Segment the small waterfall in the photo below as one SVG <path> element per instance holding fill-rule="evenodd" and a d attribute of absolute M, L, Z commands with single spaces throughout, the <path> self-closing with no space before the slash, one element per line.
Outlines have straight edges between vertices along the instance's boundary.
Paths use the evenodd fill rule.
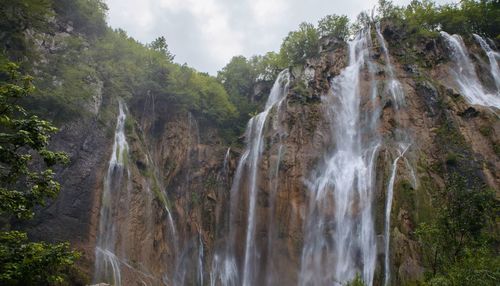
<path fill-rule="evenodd" d="M 129 176 L 127 165 L 128 151 L 129 149 L 125 134 L 125 126 L 126 116 L 124 104 L 119 100 L 119 110 L 115 132 L 114 141 L 111 157 L 109 161 L 107 174 L 104 179 L 104 185 L 100 213 L 99 225 L 95 255 L 95 267 L 94 280 L 96 283 L 105 281 L 110 282 L 117 286 L 121 286 L 121 278 L 120 261 L 116 254 L 117 234 L 118 231 L 115 218 L 120 210 L 119 200 L 120 194 L 123 190 L 122 178 L 124 174 Z"/>
<path fill-rule="evenodd" d="M 201 232 L 199 234 L 198 254 L 198 281 L 199 285 L 205 285 L 203 284 L 204 280 L 203 273 L 204 268 L 203 267 L 204 253 L 204 249 L 202 237 Z"/>
<path fill-rule="evenodd" d="M 223 170 L 224 174 L 226 174 L 227 176 L 228 170 L 228 164 L 229 164 L 231 148 L 229 147 L 226 152 L 223 162 Z"/>
<path fill-rule="evenodd" d="M 473 34 L 473 36 L 480 45 L 485 53 L 487 54 L 489 60 L 490 66 L 490 70 L 496 85 L 497 91 L 500 92 L 500 72 L 499 68 L 498 61 L 500 58 L 500 53 L 497 52 L 493 50 L 487 42 L 480 36 L 476 34 Z"/>
<path fill-rule="evenodd" d="M 461 37 L 458 35 L 451 35 L 441 30 L 441 34 L 446 41 L 451 52 L 451 57 L 455 62 L 456 68 L 450 71 L 459 87 L 460 91 L 469 103 L 490 107 L 500 108 L 500 92 L 497 91 L 496 94 L 491 93 L 487 93 L 480 82 L 472 62 L 469 57 L 469 55 Z"/>
<path fill-rule="evenodd" d="M 322 98 L 327 105 L 327 113 L 331 121 L 332 139 L 335 144 L 335 150 L 326 160 L 325 166 L 317 172 L 309 184 L 311 192 L 309 211 L 305 224 L 305 233 L 299 280 L 299 285 L 341 285 L 355 278 L 356 273 L 360 273 L 367 285 L 372 285 L 376 258 L 376 245 L 373 214 L 372 208 L 375 176 L 374 167 L 380 142 L 373 120 L 372 114 L 360 113 L 362 94 L 360 88 L 360 74 L 365 65 L 371 66 L 369 62 L 369 51 L 371 44 L 369 29 L 363 31 L 353 40 L 349 42 L 349 65 L 331 82 L 333 94 Z M 375 104 L 377 90 L 373 86 L 365 98 L 369 98 Z M 372 77 L 373 69 L 369 68 Z"/>
<path fill-rule="evenodd" d="M 392 165 L 392 169 L 389 181 L 387 187 L 386 203 L 385 220 L 385 226 L 384 235 L 385 239 L 384 250 L 384 285 L 390 285 L 390 222 L 391 213 L 393 197 L 393 191 L 397 170 L 398 161 L 402 158 L 407 151 L 410 146 L 409 144 L 400 143 L 399 155 L 395 159 Z"/>
<path fill-rule="evenodd" d="M 411 140 L 406 127 L 400 119 L 401 115 L 405 107 L 405 95 L 401 82 L 395 77 L 394 68 L 391 63 L 388 49 L 384 38 L 381 32 L 379 22 L 376 26 L 377 37 L 385 57 L 386 67 L 387 73 L 389 77 L 387 81 L 387 90 L 393 99 L 397 98 L 395 108 L 395 118 L 398 125 L 395 130 L 394 141 L 399 154 L 394 160 L 392 164 L 390 177 L 386 192 L 385 224 L 384 229 L 384 285 L 390 285 L 390 235 L 391 223 L 390 219 L 392 208 L 393 194 L 393 190 L 397 172 L 397 164 L 401 157 L 403 158 L 410 173 L 412 181 L 412 186 L 416 189 L 417 181 L 416 176 L 412 167 L 408 159 L 403 156 L 407 151 L 411 145 Z"/>
<path fill-rule="evenodd" d="M 258 168 L 263 148 L 264 127 L 270 111 L 275 106 L 279 106 L 286 95 L 288 90 L 289 74 L 285 69 L 278 77 L 273 87 L 266 103 L 265 110 L 250 120 L 247 127 L 248 143 L 248 157 L 249 171 L 248 193 L 249 197 L 248 216 L 245 249 L 245 256 L 243 270 L 243 286 L 248 286 L 253 285 L 253 281 L 257 255 L 257 251 L 255 247 L 256 212 L 258 173 Z"/>
<path fill-rule="evenodd" d="M 397 110 L 398 109 L 405 104 L 403 103 L 405 102 L 403 89 L 400 82 L 396 79 L 394 73 L 394 69 L 391 62 L 388 49 L 384 38 L 380 30 L 380 24 L 378 21 L 376 24 L 376 30 L 377 36 L 383 52 L 389 78 L 387 85 L 388 90 L 392 97 Z"/>
<path fill-rule="evenodd" d="M 212 264 L 211 283 L 216 284 L 218 280 L 222 285 L 240 285 L 247 286 L 254 285 L 254 281 L 257 262 L 258 252 L 255 242 L 256 238 L 255 234 L 257 222 L 256 214 L 259 173 L 258 169 L 264 145 L 264 141 L 265 125 L 271 111 L 275 107 L 279 108 L 288 93 L 289 75 L 288 70 L 284 70 L 278 76 L 272 88 L 265 106 L 264 111 L 250 119 L 246 129 L 247 146 L 239 161 L 231 190 L 229 235 L 223 261 L 216 253 Z M 247 225 L 244 249 L 244 258 L 241 275 L 238 273 L 235 254 L 236 228 L 235 216 L 239 207 L 241 192 L 242 188 L 246 190 L 248 195 L 248 202 Z"/>

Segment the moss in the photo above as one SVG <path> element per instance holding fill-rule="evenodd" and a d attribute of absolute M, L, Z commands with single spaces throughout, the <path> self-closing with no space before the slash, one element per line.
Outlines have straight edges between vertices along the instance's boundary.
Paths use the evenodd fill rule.
<path fill-rule="evenodd" d="M 500 156 L 500 144 L 496 143 L 493 143 L 493 149 L 496 155 L 499 156 Z"/>
<path fill-rule="evenodd" d="M 194 207 L 195 206 L 199 205 L 201 201 L 200 194 L 198 192 L 194 191 L 195 192 L 191 192 L 191 203 Z"/>
<path fill-rule="evenodd" d="M 484 125 L 479 128 L 479 132 L 484 136 L 486 137 L 490 137 L 493 131 L 493 128 L 492 130 L 491 126 Z"/>

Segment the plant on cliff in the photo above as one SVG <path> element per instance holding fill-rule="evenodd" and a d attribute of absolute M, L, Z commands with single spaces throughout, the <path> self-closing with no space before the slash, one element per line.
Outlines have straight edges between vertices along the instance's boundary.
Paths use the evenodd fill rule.
<path fill-rule="evenodd" d="M 498 202 L 495 198 L 494 193 L 485 189 L 468 189 L 465 179 L 455 173 L 449 180 L 447 188 L 436 195 L 435 202 L 437 206 L 437 215 L 434 220 L 428 223 L 423 223 L 418 227 L 416 234 L 421 244 L 424 257 L 424 265 L 428 269 L 426 281 L 430 285 L 497 285 L 500 280 L 500 259 L 494 245 L 498 244 L 498 238 L 492 235 L 495 231 L 495 221 L 498 210 Z"/>
<path fill-rule="evenodd" d="M 170 52 L 168 48 L 168 43 L 167 45 L 165 37 L 161 36 L 156 39 L 148 45 L 147 46 L 152 49 L 159 52 L 166 57 L 166 59 L 170 61 L 170 62 L 173 61 L 173 60 L 175 56 Z"/>
<path fill-rule="evenodd" d="M 394 5 L 390 0 L 380 0 L 378 6 L 378 20 L 387 20 L 396 25 L 405 25 L 409 31 L 416 33 L 417 35 L 428 36 L 430 32 L 434 32 L 440 29 L 453 34 L 455 33 L 467 35 L 473 33 L 482 34 L 492 38 L 496 38 L 500 37 L 500 1 L 494 0 L 462 0 L 457 3 L 438 5 L 433 1 L 429 0 L 413 0 L 406 7 Z"/>
<path fill-rule="evenodd" d="M 347 40 L 349 33 L 349 18 L 343 14 L 342 16 L 336 15 L 327 15 L 318 22 L 318 32 L 321 37 L 336 37 L 342 40 Z"/>
<path fill-rule="evenodd" d="M 45 18 L 52 15 L 51 4 L 51 0 L 18 0 L 14 1 L 10 0 L 0 0 L 0 52 L 3 52 L 8 49 L 12 58 L 19 59 L 26 53 L 27 53 L 31 45 L 28 40 L 24 37 L 24 33 L 29 29 L 46 29 L 47 25 Z"/>
<path fill-rule="evenodd" d="M 284 40 L 281 46 L 280 53 L 289 65 L 294 65 L 303 64 L 306 59 L 314 57 L 318 55 L 319 49 L 319 35 L 318 31 L 313 24 L 303 22 L 299 26 L 299 30 L 290 32 Z"/>
<path fill-rule="evenodd" d="M 50 135 L 58 130 L 51 123 L 30 114 L 16 102 L 33 91 L 30 77 L 23 76 L 18 72 L 15 64 L 9 63 L 0 69 L 0 215 L 8 220 L 10 216 L 26 219 L 32 217 L 35 206 L 44 204 L 47 198 L 55 198 L 61 186 L 54 178 L 54 173 L 51 168 L 56 164 L 65 163 L 69 160 L 65 153 L 50 151 L 47 147 Z M 65 273 L 78 257 L 78 253 L 71 251 L 67 243 L 51 244 L 40 242 L 29 242 L 26 234 L 18 231 L 5 231 L 9 225 L 4 225 L 0 234 L 0 285 L 54 285 L 64 282 Z"/>

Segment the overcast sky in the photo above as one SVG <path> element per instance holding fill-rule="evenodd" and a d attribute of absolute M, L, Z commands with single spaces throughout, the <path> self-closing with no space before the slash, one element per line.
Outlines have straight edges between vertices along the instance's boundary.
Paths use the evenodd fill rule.
<path fill-rule="evenodd" d="M 132 37 L 144 43 L 148 43 L 160 36 L 165 36 L 170 50 L 175 56 L 175 61 L 179 63 L 185 63 L 201 71 L 215 75 L 234 55 L 243 55 L 248 57 L 257 54 L 263 54 L 269 51 L 278 51 L 283 38 L 291 31 L 297 29 L 298 25 L 304 21 L 316 24 L 319 19 L 328 14 L 344 14 L 353 19 L 362 11 L 371 9 L 379 1 L 375 0 L 105 0 L 109 7 L 108 16 L 108 22 L 114 28 L 122 28 Z M 393 0 L 394 3 L 407 4 L 411 0 Z M 456 2 L 452 0 L 436 0 L 437 3 Z"/>

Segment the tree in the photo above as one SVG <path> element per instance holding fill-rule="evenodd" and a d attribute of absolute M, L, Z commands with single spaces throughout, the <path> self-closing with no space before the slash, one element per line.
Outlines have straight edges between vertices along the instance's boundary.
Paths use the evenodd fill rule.
<path fill-rule="evenodd" d="M 8 0 L 0 0 L 0 50 L 8 50 L 11 57 L 16 58 L 21 58 L 28 50 L 30 46 L 23 33 L 28 29 L 40 29 L 44 30 L 48 27 L 47 18 L 53 14 L 51 8 L 52 0 L 18 0 L 14 1 Z"/>
<path fill-rule="evenodd" d="M 495 198 L 494 193 L 486 189 L 474 189 L 468 188 L 465 179 L 454 173 L 449 180 L 447 188 L 436 195 L 437 215 L 433 221 L 420 224 L 416 231 L 424 256 L 424 265 L 428 267 L 427 279 L 430 285 L 495 285 L 500 279 L 500 273 L 499 269 L 500 259 L 494 250 L 495 238 L 488 233 L 490 227 L 495 227 L 495 213 L 498 209 L 498 202 Z"/>
<path fill-rule="evenodd" d="M 313 57 L 318 55 L 319 49 L 319 34 L 314 25 L 304 22 L 299 25 L 299 29 L 296 31 L 290 32 L 283 42 L 281 46 L 280 53 L 281 55 L 289 65 L 303 64 L 307 58 Z"/>
<path fill-rule="evenodd" d="M 320 20 L 318 23 L 318 31 L 320 37 L 336 37 L 342 40 L 346 40 L 349 35 L 349 18 L 343 14 L 342 16 L 336 15 L 328 15 Z"/>
<path fill-rule="evenodd" d="M 53 152 L 48 149 L 49 136 L 58 130 L 49 122 L 30 114 L 16 102 L 20 99 L 29 95 L 33 90 L 30 77 L 23 76 L 19 73 L 15 64 L 9 63 L 0 68 L 0 215 L 7 218 L 12 215 L 18 218 L 32 218 L 34 206 L 44 205 L 46 199 L 55 198 L 60 189 L 60 185 L 54 178 L 54 173 L 51 168 L 55 165 L 68 162 L 68 156 L 61 152 Z M 65 274 L 64 270 L 73 264 L 80 254 L 70 250 L 67 243 L 53 244 L 29 242 L 26 234 L 18 231 L 0 231 L 0 285 L 52 285 L 63 281 Z M 7 225 L 2 228 L 7 230 Z"/>
<path fill-rule="evenodd" d="M 166 42 L 166 41 L 165 37 L 162 36 L 157 38 L 152 42 L 149 45 L 150 48 L 161 53 L 165 55 L 166 57 L 170 62 L 173 61 L 174 57 L 175 57 L 168 49 L 168 45 Z"/>

